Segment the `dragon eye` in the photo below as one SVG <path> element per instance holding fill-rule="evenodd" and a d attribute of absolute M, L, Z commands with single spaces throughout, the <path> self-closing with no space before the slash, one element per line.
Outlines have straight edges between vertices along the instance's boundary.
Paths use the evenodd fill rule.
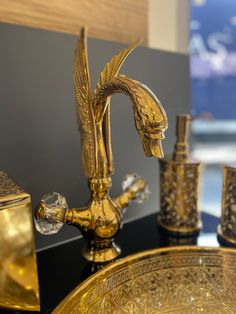
<path fill-rule="evenodd" d="M 153 122 L 151 123 L 151 127 L 163 130 L 163 128 L 167 127 L 166 126 L 166 124 L 164 120 L 163 120 L 159 122 Z"/>

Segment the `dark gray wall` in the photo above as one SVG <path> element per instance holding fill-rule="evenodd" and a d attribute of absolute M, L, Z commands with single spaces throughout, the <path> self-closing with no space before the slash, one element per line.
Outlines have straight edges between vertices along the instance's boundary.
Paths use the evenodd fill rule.
<path fill-rule="evenodd" d="M 69 206 L 77 207 L 85 204 L 89 197 L 87 182 L 82 170 L 80 155 L 80 140 L 76 122 L 72 78 L 72 67 L 73 53 L 76 41 L 76 36 L 5 24 L 0 24 L 0 31 L 0 168 L 7 172 L 31 194 L 34 207 L 45 192 L 56 191 L 66 196 Z M 188 56 L 149 49 L 140 47 L 127 60 L 121 72 L 144 83 L 154 92 L 161 101 L 167 112 L 169 121 L 169 127 L 164 145 L 165 153 L 171 152 L 174 140 L 175 117 L 177 113 L 190 112 L 190 97 L 189 64 Z M 117 195 L 121 190 L 120 186 L 123 176 L 130 172 L 137 172 L 143 176 L 149 181 L 152 193 L 150 199 L 143 205 L 132 204 L 125 214 L 125 219 L 142 216 L 158 211 L 159 205 L 159 191 L 158 168 L 157 160 L 145 157 L 137 134 L 135 130 L 130 102 L 128 98 L 120 95 L 112 97 L 112 138 L 116 170 L 113 181 L 112 195 Z M 116 53 L 122 49 L 124 45 L 100 40 L 90 39 L 88 43 L 90 66 L 93 87 L 96 82 L 99 74 L 106 62 Z M 39 248 L 79 235 L 75 228 L 66 226 L 58 235 L 47 237 L 36 234 L 37 247 Z"/>

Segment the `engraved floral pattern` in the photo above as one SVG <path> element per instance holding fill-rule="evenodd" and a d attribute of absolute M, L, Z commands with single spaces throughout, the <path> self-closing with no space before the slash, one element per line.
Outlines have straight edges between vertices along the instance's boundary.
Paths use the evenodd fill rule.
<path fill-rule="evenodd" d="M 225 167 L 224 178 L 224 182 L 222 200 L 222 208 L 221 225 L 222 233 L 228 237 L 236 239 L 236 168 L 229 167 Z"/>
<path fill-rule="evenodd" d="M 160 176 L 161 188 L 160 192 L 161 200 L 161 208 L 159 216 L 160 222 L 167 226 L 177 228 L 197 228 L 199 223 L 198 200 L 198 186 L 199 168 L 199 164 L 184 164 L 164 161 L 160 160 Z"/>

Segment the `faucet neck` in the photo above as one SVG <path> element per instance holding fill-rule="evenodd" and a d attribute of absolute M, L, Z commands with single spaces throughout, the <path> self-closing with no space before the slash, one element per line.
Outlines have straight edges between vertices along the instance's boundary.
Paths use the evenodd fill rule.
<path fill-rule="evenodd" d="M 89 179 L 89 187 L 92 193 L 93 198 L 96 199 L 100 199 L 105 197 L 108 193 L 108 192 L 112 185 L 111 179 L 110 177 L 107 177 L 103 178 L 93 178 Z"/>

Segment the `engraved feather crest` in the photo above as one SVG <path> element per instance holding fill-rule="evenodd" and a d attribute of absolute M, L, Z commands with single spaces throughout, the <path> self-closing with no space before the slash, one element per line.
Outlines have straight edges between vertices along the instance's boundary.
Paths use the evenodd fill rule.
<path fill-rule="evenodd" d="M 78 124 L 81 134 L 82 160 L 83 165 L 85 173 L 88 177 L 94 177 L 97 167 L 97 142 L 96 135 L 95 124 L 91 101 L 90 80 L 88 63 L 86 41 L 86 36 L 84 27 L 81 31 L 81 35 L 80 40 L 77 45 L 75 52 L 74 65 L 74 73 L 73 77 L 74 81 L 74 87 L 76 99 L 76 104 Z"/>
<path fill-rule="evenodd" d="M 135 49 L 139 42 L 140 41 L 136 41 L 136 42 L 132 44 L 127 48 L 123 49 L 121 52 L 114 56 L 112 58 L 105 66 L 103 70 L 100 75 L 99 80 L 94 91 L 95 98 L 99 91 L 102 87 L 103 86 L 115 77 L 116 77 L 121 67 L 125 60 L 131 52 Z"/>

